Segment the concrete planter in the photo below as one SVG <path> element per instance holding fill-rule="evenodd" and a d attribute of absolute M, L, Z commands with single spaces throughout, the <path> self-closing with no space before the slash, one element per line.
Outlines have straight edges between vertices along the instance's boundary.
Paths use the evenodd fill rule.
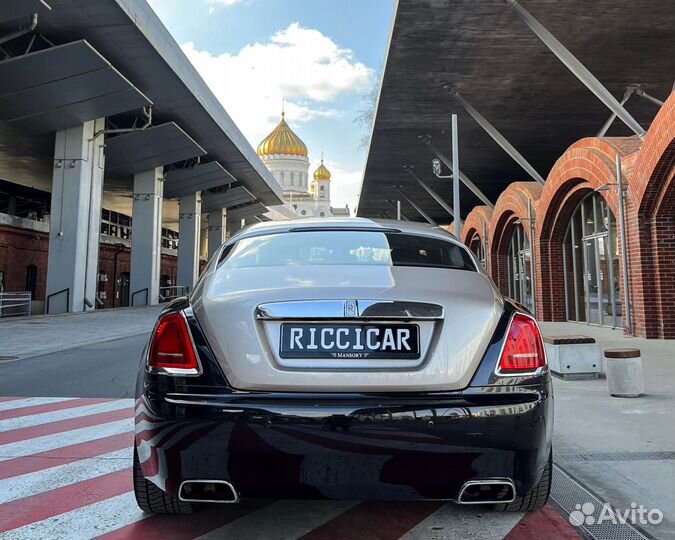
<path fill-rule="evenodd" d="M 607 349 L 603 352 L 606 364 L 608 389 L 610 395 L 617 397 L 638 397 L 644 393 L 644 381 L 640 349 L 624 348 Z"/>
<path fill-rule="evenodd" d="M 585 336 L 560 336 L 556 337 L 546 336 L 544 340 L 549 367 L 553 374 L 564 379 L 597 379 L 602 370 L 602 352 L 600 346 L 593 338 Z"/>

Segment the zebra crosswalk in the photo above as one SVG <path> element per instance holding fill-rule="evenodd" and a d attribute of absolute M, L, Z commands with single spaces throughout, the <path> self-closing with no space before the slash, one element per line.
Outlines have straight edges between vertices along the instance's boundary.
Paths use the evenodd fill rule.
<path fill-rule="evenodd" d="M 239 540 L 295 540 L 393 540 L 399 538 L 414 540 L 453 538 L 527 538 L 527 518 L 521 522 L 523 514 L 501 514 L 439 502 L 385 502 L 280 500 L 244 501 L 236 505 L 216 506 L 188 516 L 152 516 L 142 513 L 136 505 L 132 489 L 133 399 L 0 397 L 0 538 L 10 540 L 76 540 L 80 539 L 209 540 L 228 538 Z"/>

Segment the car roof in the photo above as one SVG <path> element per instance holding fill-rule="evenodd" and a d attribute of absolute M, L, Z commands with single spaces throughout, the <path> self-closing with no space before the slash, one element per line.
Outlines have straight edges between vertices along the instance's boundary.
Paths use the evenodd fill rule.
<path fill-rule="evenodd" d="M 451 233 L 441 227 L 418 222 L 354 217 L 350 218 L 340 217 L 311 218 L 292 220 L 261 222 L 246 227 L 234 235 L 231 239 L 237 239 L 264 234 L 281 233 L 296 230 L 356 229 L 371 229 L 375 231 L 387 229 L 405 233 L 437 237 L 445 240 L 449 240 L 462 246 Z"/>

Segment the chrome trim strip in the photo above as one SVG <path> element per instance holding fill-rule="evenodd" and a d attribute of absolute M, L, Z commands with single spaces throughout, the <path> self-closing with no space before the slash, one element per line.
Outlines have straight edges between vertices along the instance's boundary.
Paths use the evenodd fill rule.
<path fill-rule="evenodd" d="M 350 299 L 346 300 L 315 300 L 272 302 L 258 305 L 255 312 L 255 318 L 259 320 L 306 320 L 329 319 L 382 319 L 389 320 L 393 319 L 414 320 L 437 320 L 445 318 L 444 308 L 436 304 L 417 302 L 364 299 L 356 300 Z"/>
<path fill-rule="evenodd" d="M 186 502 L 209 503 L 230 504 L 234 504 L 240 502 L 240 496 L 232 484 L 226 481 L 220 480 L 185 480 L 179 485 L 178 496 L 181 501 Z M 223 484 L 229 488 L 234 498 L 230 501 L 199 499 L 192 499 L 181 497 L 183 486 L 189 483 Z"/>
<path fill-rule="evenodd" d="M 512 479 L 508 478 L 494 478 L 490 479 L 472 480 L 464 483 L 457 498 L 457 503 L 464 505 L 491 504 L 505 504 L 512 503 L 516 497 L 516 492 L 515 485 Z M 466 489 L 474 485 L 496 485 L 508 485 L 511 489 L 512 496 L 510 499 L 498 500 L 486 500 L 467 502 L 462 501 L 462 497 Z"/>

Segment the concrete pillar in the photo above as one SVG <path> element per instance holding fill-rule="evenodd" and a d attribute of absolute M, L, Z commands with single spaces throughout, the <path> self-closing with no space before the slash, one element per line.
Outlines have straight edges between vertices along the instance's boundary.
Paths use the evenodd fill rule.
<path fill-rule="evenodd" d="M 161 258 L 161 238 L 163 187 L 163 168 L 159 167 L 151 170 L 136 174 L 134 178 L 134 190 L 132 216 L 132 238 L 131 261 L 130 290 L 130 306 L 147 305 L 154 305 L 159 303 L 160 266 Z"/>
<path fill-rule="evenodd" d="M 232 219 L 228 219 L 227 222 L 228 237 L 235 234 L 245 226 L 245 220 L 241 218 L 236 218 Z"/>
<path fill-rule="evenodd" d="M 220 247 L 225 240 L 226 236 L 227 223 L 226 216 L 226 209 L 221 209 L 210 212 L 208 218 L 208 255 L 210 259 L 218 248 Z"/>
<path fill-rule="evenodd" d="M 105 119 L 97 119 L 56 133 L 52 190 L 46 300 L 45 307 L 46 313 L 78 312 L 95 308 L 96 299 L 101 204 L 104 170 L 103 135 L 93 136 L 105 127 Z"/>
<path fill-rule="evenodd" d="M 177 285 L 186 287 L 186 293 L 191 293 L 199 274 L 199 256 L 201 221 L 201 192 L 180 197 L 179 204 L 179 234 L 177 272 Z"/>

